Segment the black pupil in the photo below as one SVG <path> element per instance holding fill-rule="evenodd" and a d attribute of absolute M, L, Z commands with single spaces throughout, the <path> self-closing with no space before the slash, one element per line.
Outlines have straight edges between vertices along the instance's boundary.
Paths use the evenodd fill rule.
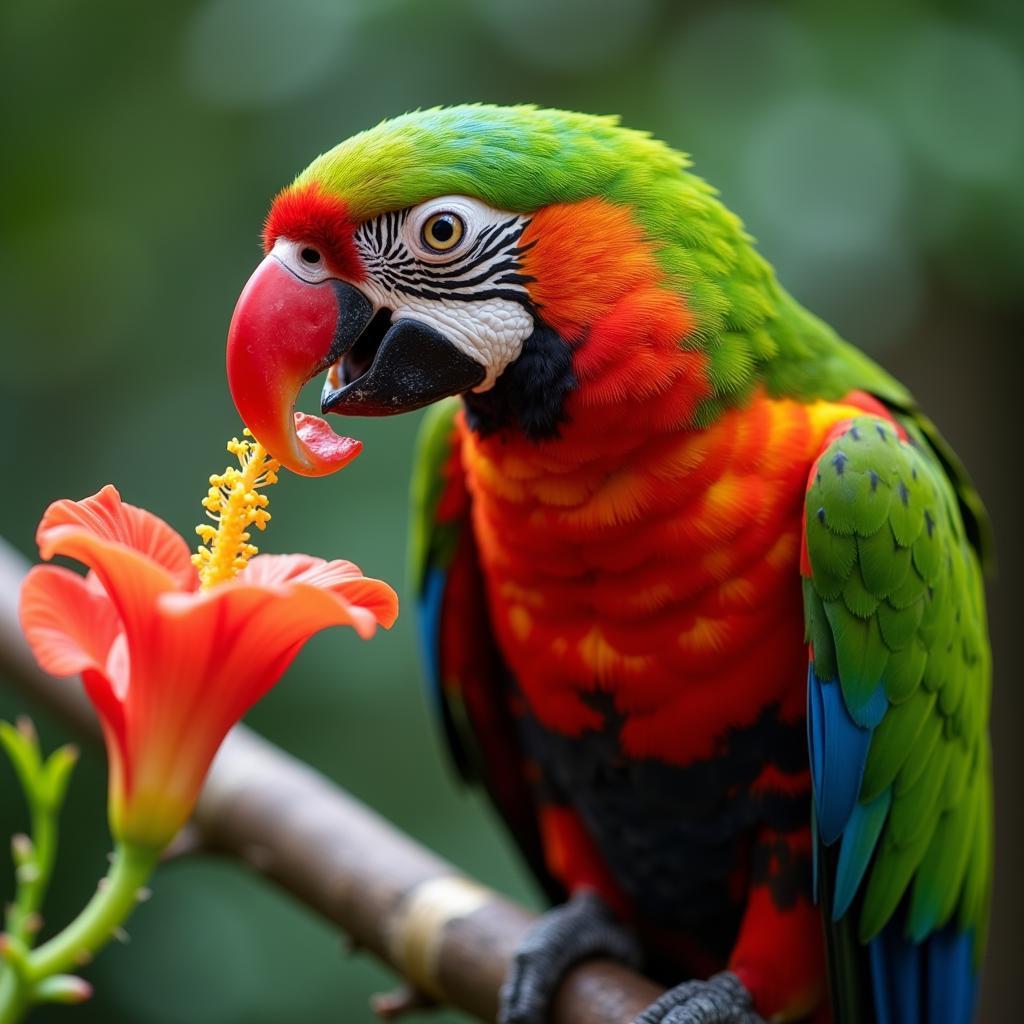
<path fill-rule="evenodd" d="M 453 236 L 455 232 L 454 224 L 451 217 L 445 216 L 435 221 L 432 227 L 431 232 L 435 241 L 442 243 L 449 241 Z"/>
<path fill-rule="evenodd" d="M 307 263 L 315 264 L 319 262 L 321 258 L 320 253 L 315 249 L 310 247 L 302 248 L 301 257 Z"/>

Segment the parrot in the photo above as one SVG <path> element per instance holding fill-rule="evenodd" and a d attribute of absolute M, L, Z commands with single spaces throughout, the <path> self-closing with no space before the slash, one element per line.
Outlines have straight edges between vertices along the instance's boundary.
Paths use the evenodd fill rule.
<path fill-rule="evenodd" d="M 973 1018 L 988 923 L 993 861 L 992 779 L 988 725 L 991 678 L 984 586 L 993 540 L 985 509 L 959 458 L 902 384 L 788 294 L 742 224 L 679 151 L 618 119 L 530 106 L 472 104 L 424 109 L 386 120 L 322 153 L 273 199 L 263 227 L 264 257 L 240 295 L 226 336 L 231 397 L 248 428 L 282 465 L 308 476 L 324 476 L 351 458 L 354 442 L 294 405 L 304 383 L 324 373 L 321 413 L 380 417 L 424 408 L 411 485 L 410 555 L 429 694 L 459 775 L 485 789 L 549 902 L 512 959 L 500 996 L 500 1024 L 543 1024 L 562 978 L 578 961 L 608 955 L 644 970 L 667 989 L 634 1024 L 750 1024 L 757 1021 L 876 1024 L 965 1024 Z"/>

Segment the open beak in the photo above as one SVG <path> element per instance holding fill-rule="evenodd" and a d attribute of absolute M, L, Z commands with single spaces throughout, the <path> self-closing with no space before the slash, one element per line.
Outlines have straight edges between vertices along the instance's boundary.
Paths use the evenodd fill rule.
<path fill-rule="evenodd" d="M 386 310 L 382 310 L 353 348 L 341 356 L 328 373 L 321 399 L 321 411 L 352 415 L 383 416 L 415 410 L 445 397 L 468 390 L 483 381 L 486 369 L 458 349 L 436 328 L 417 320 L 402 318 L 392 322 Z"/>
<path fill-rule="evenodd" d="M 261 262 L 240 295 L 229 328 L 227 342 L 227 374 L 232 397 L 243 420 L 260 443 L 286 467 L 301 475 L 322 476 L 341 468 L 358 455 L 362 442 L 336 435 L 322 419 L 294 411 L 294 404 L 303 385 L 349 350 L 373 317 L 371 303 L 352 285 L 332 279 L 310 284 L 293 273 L 272 253 Z"/>
<path fill-rule="evenodd" d="M 227 369 L 231 394 L 242 419 L 264 447 L 287 468 L 305 476 L 325 476 L 350 462 L 361 450 L 361 442 L 337 435 L 321 418 L 294 411 L 295 400 L 304 384 L 317 374 L 328 369 L 321 402 L 322 412 L 375 416 L 390 415 L 416 409 L 449 395 L 461 393 L 483 382 L 486 369 L 457 348 L 436 328 L 405 316 L 394 320 L 386 308 L 376 311 L 357 287 L 333 278 L 311 283 L 291 271 L 273 252 L 256 269 L 239 298 L 228 330 Z"/>

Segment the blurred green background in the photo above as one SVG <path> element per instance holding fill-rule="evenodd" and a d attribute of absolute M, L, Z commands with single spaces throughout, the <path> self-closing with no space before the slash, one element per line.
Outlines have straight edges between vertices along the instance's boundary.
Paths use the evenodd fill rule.
<path fill-rule="evenodd" d="M 222 442 L 239 428 L 225 386 L 222 343 L 236 295 L 259 257 L 258 234 L 270 197 L 318 152 L 377 120 L 415 107 L 468 100 L 525 101 L 619 114 L 685 150 L 747 223 L 793 293 L 908 382 L 970 465 L 995 517 L 1002 573 L 991 589 L 997 673 L 994 719 L 999 805 L 999 868 L 984 1020 L 1019 1018 L 1021 698 L 1011 665 L 1021 565 L 1011 422 L 1019 389 L 1009 367 L 1021 338 L 1024 249 L 1024 9 L 1016 0 L 891 4 L 683 4 L 660 0 L 386 0 L 206 0 L 175 4 L 8 0 L 0 8 L 0 92 L 3 102 L 0 281 L 1 534 L 32 558 L 34 525 L 47 502 L 116 482 L 127 499 L 157 511 L 186 534 L 198 520 L 206 476 L 227 461 Z M 130 929 L 134 942 L 104 954 L 90 971 L 98 996 L 86 1009 L 41 1012 L 33 1019 L 151 1024 L 312 1024 L 371 1020 L 366 996 L 391 980 L 365 958 L 346 958 L 332 929 L 233 865 L 198 859 L 164 869 Z M 304 758 L 472 874 L 523 899 L 533 892 L 489 810 L 454 784 L 421 695 L 410 606 L 394 631 L 364 645 L 340 631 L 314 640 L 283 684 L 248 719 L 254 727 Z M 319 483 L 288 476 L 273 494 L 274 523 L 263 548 L 352 557 L 370 574 L 402 581 L 406 485 L 416 417 L 352 423 L 367 451 L 345 474 Z M 73 784 L 59 875 L 47 917 L 58 924 L 82 903 L 104 869 L 103 761 L 89 750 Z M 0 834 L 25 827 L 20 798 L 7 765 L 0 765 Z M 25 709 L 0 685 L 0 717 Z M 7 852 L 0 854 L 0 897 L 10 893 Z M 47 742 L 58 742 L 60 731 L 38 713 Z"/>

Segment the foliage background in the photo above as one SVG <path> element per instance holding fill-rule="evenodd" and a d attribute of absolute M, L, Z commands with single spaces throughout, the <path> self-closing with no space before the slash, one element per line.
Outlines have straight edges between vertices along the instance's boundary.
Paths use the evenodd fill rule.
<path fill-rule="evenodd" d="M 1020 692 L 1014 674 L 1020 564 L 1013 349 L 1020 341 L 1024 255 L 1024 83 L 1023 8 L 1013 0 L 837 4 L 684 4 L 663 0 L 376 0 L 204 0 L 174 4 L 9 0 L 0 7 L 0 95 L 3 99 L 0 428 L 3 489 L 0 532 L 31 557 L 34 523 L 55 496 L 84 496 L 109 480 L 187 533 L 197 519 L 206 475 L 226 462 L 221 442 L 238 429 L 223 378 L 223 340 L 234 299 L 258 257 L 257 236 L 270 197 L 317 152 L 378 119 L 413 107 L 469 100 L 526 101 L 620 114 L 686 150 L 745 220 L 793 293 L 908 381 L 970 465 L 996 519 L 1002 573 L 991 589 L 997 669 L 994 727 L 999 795 L 998 876 L 992 949 L 985 985 L 985 1020 L 1016 1019 L 1020 914 Z M 98 998 L 83 1010 L 38 1013 L 39 1021 L 223 1024 L 370 1020 L 366 998 L 390 980 L 365 958 L 343 959 L 339 939 L 317 919 L 231 865 L 199 860 L 169 866 L 132 924 L 133 944 L 104 954 L 91 970 Z M 283 686 L 250 715 L 250 724 L 309 761 L 469 872 L 524 899 L 533 893 L 489 811 L 451 781 L 420 691 L 410 607 L 394 632 L 363 645 L 341 632 L 314 641 Z M 405 497 L 415 417 L 353 423 L 367 451 L 349 471 L 323 483 L 289 477 L 273 494 L 274 524 L 264 547 L 355 558 L 369 574 L 402 580 Z M 89 751 L 73 785 L 60 872 L 48 915 L 56 923 L 80 905 L 104 869 L 103 766 Z M 0 832 L 23 828 L 23 814 L 10 771 L 0 764 Z M 0 688 L 0 716 L 22 709 Z M 9 892 L 6 854 L 0 856 L 0 897 Z M 49 743 L 60 733 L 42 718 Z"/>

